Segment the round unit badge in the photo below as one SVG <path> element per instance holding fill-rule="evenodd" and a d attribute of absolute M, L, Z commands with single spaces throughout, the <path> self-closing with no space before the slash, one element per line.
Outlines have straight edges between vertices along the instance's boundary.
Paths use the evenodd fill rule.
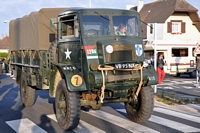
<path fill-rule="evenodd" d="M 113 51 L 113 47 L 111 45 L 107 45 L 106 47 L 106 51 L 109 53 L 112 53 Z"/>
<path fill-rule="evenodd" d="M 73 75 L 71 78 L 71 84 L 76 87 L 80 86 L 80 84 L 81 86 L 83 81 L 81 76 L 77 75 Z"/>

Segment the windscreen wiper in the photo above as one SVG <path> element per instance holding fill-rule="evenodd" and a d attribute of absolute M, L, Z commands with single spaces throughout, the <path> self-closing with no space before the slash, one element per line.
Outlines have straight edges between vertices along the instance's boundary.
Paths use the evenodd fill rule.
<path fill-rule="evenodd" d="M 95 11 L 95 13 L 102 17 L 103 18 L 109 21 L 110 21 L 110 19 L 105 17 L 105 16 L 102 15 Z"/>

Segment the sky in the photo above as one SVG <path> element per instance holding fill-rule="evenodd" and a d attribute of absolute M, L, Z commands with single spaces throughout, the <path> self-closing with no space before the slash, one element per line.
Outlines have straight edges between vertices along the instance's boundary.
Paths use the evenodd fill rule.
<path fill-rule="evenodd" d="M 138 2 L 138 0 L 0 0 L 0 39 L 2 39 L 2 34 L 7 35 L 9 35 L 9 21 L 10 21 L 17 18 L 21 18 L 26 15 L 28 15 L 32 12 L 34 11 L 38 11 L 42 8 L 64 7 L 84 7 L 89 8 L 91 4 L 92 9 L 93 8 L 109 8 L 122 9 L 126 9 L 126 5 L 130 5 L 137 6 Z M 185 0 L 199 10 L 198 13 L 200 17 L 200 0 Z M 156 1 L 158 0 L 143 0 L 144 4 L 145 4 Z"/>

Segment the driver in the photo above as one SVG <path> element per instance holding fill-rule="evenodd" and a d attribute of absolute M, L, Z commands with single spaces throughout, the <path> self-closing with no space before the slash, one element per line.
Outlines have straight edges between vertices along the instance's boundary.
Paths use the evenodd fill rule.
<path fill-rule="evenodd" d="M 117 29 L 117 30 L 115 34 L 118 35 L 125 36 L 126 34 L 126 27 L 122 24 L 120 24 Z"/>

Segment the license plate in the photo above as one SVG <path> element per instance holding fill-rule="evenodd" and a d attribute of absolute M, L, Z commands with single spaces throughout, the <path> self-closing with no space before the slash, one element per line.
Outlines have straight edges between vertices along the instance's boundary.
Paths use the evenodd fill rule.
<path fill-rule="evenodd" d="M 115 64 L 115 69 L 133 69 L 135 65 L 134 63 L 127 63 L 123 64 Z"/>

